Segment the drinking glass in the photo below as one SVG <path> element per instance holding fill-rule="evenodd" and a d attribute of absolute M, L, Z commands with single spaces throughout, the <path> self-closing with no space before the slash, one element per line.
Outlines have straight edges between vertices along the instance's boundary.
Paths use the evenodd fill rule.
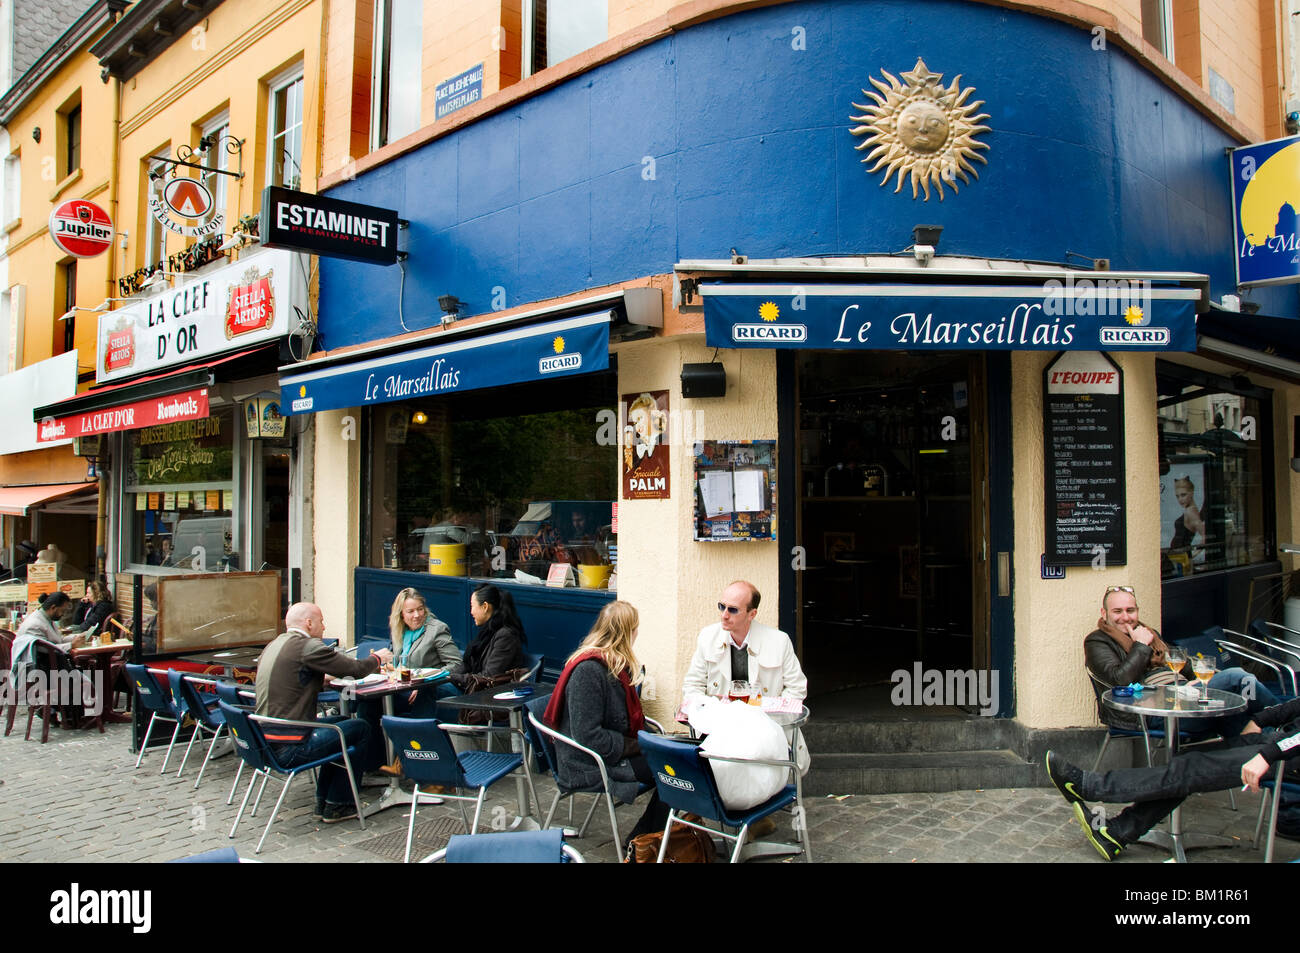
<path fill-rule="evenodd" d="M 750 685 L 748 681 L 744 680 L 733 680 L 730 684 L 728 695 L 728 701 L 742 701 L 748 703 L 750 695 Z"/>
<path fill-rule="evenodd" d="M 1165 664 L 1171 671 L 1174 676 L 1173 685 L 1173 691 L 1176 698 L 1177 696 L 1179 674 L 1186 663 L 1187 657 L 1184 651 L 1180 648 L 1171 645 L 1166 651 L 1165 660 Z"/>
<path fill-rule="evenodd" d="M 1198 656 L 1192 659 L 1193 671 L 1197 679 L 1201 682 L 1202 690 L 1201 704 L 1208 704 L 1208 683 L 1217 670 L 1217 663 L 1215 659 Z"/>

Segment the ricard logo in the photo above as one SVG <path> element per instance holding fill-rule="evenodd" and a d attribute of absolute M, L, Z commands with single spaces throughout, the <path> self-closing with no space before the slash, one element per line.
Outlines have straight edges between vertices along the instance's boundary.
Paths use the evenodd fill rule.
<path fill-rule="evenodd" d="M 563 337 L 558 336 L 552 340 L 553 355 L 544 357 L 539 360 L 539 373 L 546 374 L 579 369 L 582 365 L 582 356 L 580 352 L 570 353 L 564 353 L 566 343 Z"/>
<path fill-rule="evenodd" d="M 764 341 L 781 342 L 803 342 L 807 340 L 808 330 L 806 326 L 801 324 L 784 325 L 766 324 L 735 324 L 732 328 L 732 340 L 738 342 Z"/>
<path fill-rule="evenodd" d="M 1168 345 L 1170 341 L 1170 332 L 1168 328 L 1158 327 L 1102 327 L 1099 333 L 1100 343 L 1105 346 L 1161 346 Z"/>
<path fill-rule="evenodd" d="M 695 792 L 694 785 L 689 781 L 672 776 L 663 772 L 657 772 L 657 777 L 660 782 L 686 792 Z"/>

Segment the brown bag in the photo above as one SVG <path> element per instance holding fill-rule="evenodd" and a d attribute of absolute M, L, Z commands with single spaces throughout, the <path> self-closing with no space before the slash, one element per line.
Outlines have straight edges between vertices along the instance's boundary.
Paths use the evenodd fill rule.
<path fill-rule="evenodd" d="M 714 863 L 716 851 L 712 838 L 703 831 L 683 825 L 673 825 L 664 859 L 664 863 Z M 629 842 L 624 863 L 656 863 L 662 842 L 663 832 L 657 831 L 632 838 Z M 699 816 L 685 813 L 681 819 L 697 823 L 703 822 Z"/>
<path fill-rule="evenodd" d="M 530 670 L 526 668 L 517 668 L 491 676 L 480 674 L 467 674 L 463 690 L 464 694 L 472 694 L 510 683 L 523 681 Z M 484 709 L 461 708 L 459 714 L 460 723 L 470 725 L 487 725 L 491 723 L 493 713 Z M 502 713 L 498 713 L 497 721 L 506 721 L 509 717 Z"/>

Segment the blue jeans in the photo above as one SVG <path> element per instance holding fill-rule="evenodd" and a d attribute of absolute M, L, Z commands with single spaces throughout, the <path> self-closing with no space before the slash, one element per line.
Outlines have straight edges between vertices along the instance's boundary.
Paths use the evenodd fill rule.
<path fill-rule="evenodd" d="M 1218 734 L 1228 738 L 1238 735 L 1257 712 L 1279 704 L 1279 700 L 1253 675 L 1238 667 L 1219 670 L 1209 681 L 1209 688 L 1241 694 L 1247 699 L 1246 712 L 1226 716 L 1210 721 L 1203 729 L 1189 732 L 1193 734 Z"/>
<path fill-rule="evenodd" d="M 302 743 L 295 745 L 273 745 L 276 758 L 283 767 L 290 768 L 315 761 L 334 753 L 341 754 L 338 732 L 331 728 L 318 728 Z M 318 772 L 316 798 L 330 804 L 350 804 L 353 799 L 352 789 L 341 761 L 320 766 Z M 359 786 L 362 768 L 372 735 L 370 726 L 364 720 L 352 718 L 340 721 L 330 718 L 330 722 L 341 726 L 346 745 L 356 748 L 356 754 L 351 756 L 353 775 Z"/>

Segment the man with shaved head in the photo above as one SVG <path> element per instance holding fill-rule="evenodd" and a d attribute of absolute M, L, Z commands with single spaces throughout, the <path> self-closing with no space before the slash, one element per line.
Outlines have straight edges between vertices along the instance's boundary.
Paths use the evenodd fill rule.
<path fill-rule="evenodd" d="M 300 721 L 316 720 L 317 697 L 323 688 L 325 675 L 358 677 L 377 672 L 381 664 L 391 661 L 391 651 L 384 648 L 364 659 L 353 659 L 321 641 L 325 627 L 320 607 L 310 603 L 296 603 L 286 612 L 286 632 L 269 644 L 259 660 L 256 682 L 256 714 Z M 264 735 L 282 764 L 289 766 L 307 763 L 341 751 L 338 732 L 328 728 L 315 729 L 264 724 Z M 328 824 L 357 817 L 348 775 L 340 763 L 330 763 L 318 771 L 315 814 Z M 362 766 L 366 763 L 372 732 L 367 722 L 356 718 L 339 721 L 346 743 L 359 751 L 351 761 L 358 785 Z"/>
<path fill-rule="evenodd" d="M 683 696 L 702 694 L 717 697 L 727 695 L 731 680 L 743 680 L 760 683 L 764 696 L 786 696 L 800 700 L 807 696 L 807 682 L 795 653 L 792 641 L 784 632 L 754 621 L 758 612 L 760 593 L 752 583 L 740 579 L 727 586 L 717 604 L 718 621 L 704 628 L 699 634 L 695 651 L 683 684 Z"/>

